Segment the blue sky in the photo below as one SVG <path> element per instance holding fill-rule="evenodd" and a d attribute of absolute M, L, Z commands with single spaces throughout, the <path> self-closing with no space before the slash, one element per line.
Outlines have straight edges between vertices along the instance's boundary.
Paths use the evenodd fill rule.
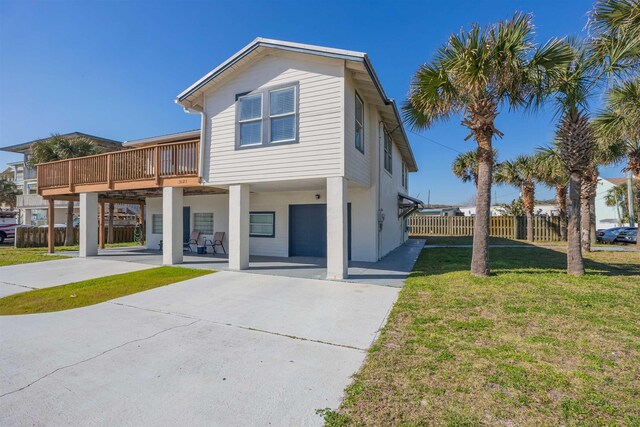
<path fill-rule="evenodd" d="M 405 99 L 411 77 L 419 65 L 430 60 L 434 52 L 452 33 L 475 22 L 485 24 L 509 17 L 517 10 L 533 13 L 539 42 L 555 36 L 578 35 L 583 31 L 592 1 L 582 0 L 409 2 L 405 1 L 263 1 L 202 2 L 198 1 L 0 1 L 0 146 L 6 146 L 57 133 L 79 131 L 119 140 L 127 140 L 198 128 L 199 117 L 186 114 L 172 101 L 177 94 L 256 37 L 260 36 L 367 52 L 388 95 L 400 103 Z M 468 132 L 455 119 L 418 134 L 408 133 L 421 171 L 411 177 L 411 193 L 425 200 L 430 190 L 432 203 L 466 203 L 474 194 L 473 185 L 459 182 L 450 172 L 450 164 L 457 153 L 473 148 L 476 143 L 463 141 Z M 506 136 L 495 144 L 503 160 L 550 143 L 554 129 L 553 113 L 550 109 L 534 115 L 521 112 L 504 112 L 498 117 L 497 126 Z M 496 187 L 498 203 L 509 202 L 519 194 L 516 188 Z M 20 159 L 17 155 L 0 152 L 0 165 Z M 618 167 L 604 169 L 603 176 L 622 176 Z M 539 197 L 551 197 L 553 192 L 541 188 Z M 599 105 L 597 97 L 591 105 Z"/>

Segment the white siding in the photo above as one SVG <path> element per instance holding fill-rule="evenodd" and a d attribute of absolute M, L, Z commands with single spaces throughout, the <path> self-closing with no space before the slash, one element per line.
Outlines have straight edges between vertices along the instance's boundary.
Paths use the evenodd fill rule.
<path fill-rule="evenodd" d="M 324 58 L 317 58 L 307 55 L 280 54 L 265 57 L 253 63 L 245 69 L 239 71 L 213 91 L 206 94 L 205 111 L 207 117 L 205 135 L 206 141 L 205 152 L 210 153 L 209 164 L 209 184 L 222 185 L 234 183 L 271 181 L 344 175 L 344 165 L 342 145 L 344 136 L 343 121 L 344 66 L 342 61 Z M 299 143 L 295 144 L 235 150 L 235 100 L 236 94 L 277 85 L 299 82 Z"/>
<path fill-rule="evenodd" d="M 345 77 L 345 160 L 346 164 L 345 169 L 345 174 L 348 179 L 361 185 L 367 187 L 371 185 L 371 161 L 373 149 L 376 145 L 374 138 L 376 121 L 377 114 L 374 108 L 367 103 L 362 93 L 358 93 L 364 104 L 364 154 L 355 147 L 355 99 L 356 89 L 353 80 L 348 72 Z"/>

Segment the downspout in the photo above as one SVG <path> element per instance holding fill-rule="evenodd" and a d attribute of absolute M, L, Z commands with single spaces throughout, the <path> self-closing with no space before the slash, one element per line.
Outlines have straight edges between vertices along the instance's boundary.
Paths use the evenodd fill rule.
<path fill-rule="evenodd" d="M 382 149 L 382 141 L 384 130 L 384 126 L 382 121 L 379 121 L 378 126 L 378 143 L 376 148 L 377 152 L 378 161 L 377 176 L 378 180 L 377 191 L 377 205 L 376 216 L 377 238 L 377 260 L 381 259 L 381 249 L 382 231 L 380 222 L 381 214 L 381 184 L 382 180 L 381 179 L 382 175 L 381 168 L 383 167 L 382 162 L 381 147 Z"/>
<path fill-rule="evenodd" d="M 202 183 L 208 182 L 208 176 L 205 180 L 204 172 L 205 168 L 205 151 L 206 117 L 204 109 L 200 110 L 195 108 L 188 108 L 184 107 L 184 111 L 189 114 L 201 114 L 201 120 L 200 137 L 199 152 L 198 175 Z"/>

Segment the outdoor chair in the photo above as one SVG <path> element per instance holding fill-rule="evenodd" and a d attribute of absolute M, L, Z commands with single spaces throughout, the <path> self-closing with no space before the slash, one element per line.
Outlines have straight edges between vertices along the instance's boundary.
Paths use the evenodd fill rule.
<path fill-rule="evenodd" d="M 207 246 L 211 246 L 214 254 L 218 253 L 217 252 L 216 250 L 216 246 L 218 246 L 222 247 L 223 253 L 226 254 L 226 251 L 223 245 L 223 241 L 225 233 L 223 232 L 215 232 L 213 237 L 211 240 L 207 239 L 205 239 L 205 247 Z"/>
<path fill-rule="evenodd" d="M 191 245 L 198 245 L 198 242 L 200 238 L 200 234 L 202 234 L 198 231 L 193 231 L 190 236 L 189 239 L 184 242 L 183 246 L 183 250 L 188 250 L 189 252 L 193 252 Z"/>

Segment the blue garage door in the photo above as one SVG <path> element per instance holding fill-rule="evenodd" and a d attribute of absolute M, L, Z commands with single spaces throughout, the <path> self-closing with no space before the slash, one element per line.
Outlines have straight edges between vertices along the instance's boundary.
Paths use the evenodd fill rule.
<path fill-rule="evenodd" d="M 289 205 L 289 256 L 326 257 L 327 251 L 327 229 L 326 208 L 326 204 L 306 204 L 302 205 Z M 351 204 L 348 204 L 348 244 L 349 260 L 351 257 Z"/>

